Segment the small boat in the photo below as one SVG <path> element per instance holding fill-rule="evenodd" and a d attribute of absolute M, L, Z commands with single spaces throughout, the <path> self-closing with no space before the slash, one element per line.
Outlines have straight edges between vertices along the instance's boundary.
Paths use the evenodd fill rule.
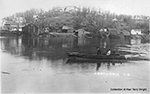
<path fill-rule="evenodd" d="M 126 59 L 125 56 L 117 54 L 105 55 L 89 54 L 82 53 L 76 52 L 70 52 L 66 54 L 69 56 L 67 57 L 76 57 L 81 58 L 94 59 L 124 59 L 122 60 Z"/>
<path fill-rule="evenodd" d="M 92 54 L 88 54 L 76 52 L 69 52 L 68 54 L 67 52 L 69 62 L 70 61 L 74 61 L 79 62 L 77 61 L 84 62 L 121 62 L 130 61 L 145 60 L 150 60 L 150 59 L 142 57 L 127 57 L 124 55 L 117 54 L 103 55 Z"/>

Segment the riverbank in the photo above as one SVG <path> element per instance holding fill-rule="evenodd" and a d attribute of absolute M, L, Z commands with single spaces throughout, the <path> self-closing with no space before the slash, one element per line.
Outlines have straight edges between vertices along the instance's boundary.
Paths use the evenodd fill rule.
<path fill-rule="evenodd" d="M 13 32 L 6 30 L 0 30 L 0 36 L 19 36 L 21 32 L 17 31 L 11 31 Z"/>
<path fill-rule="evenodd" d="M 61 38 L 70 37 L 78 37 L 73 33 L 61 33 L 52 32 L 48 33 L 45 33 L 44 35 L 44 33 L 38 36 L 41 37 L 48 37 L 46 38 L 51 37 L 57 37 Z"/>
<path fill-rule="evenodd" d="M 71 37 L 75 38 L 73 37 L 77 37 L 79 36 L 74 34 L 76 33 L 64 33 L 50 32 L 46 32 L 48 33 L 44 33 L 37 35 L 31 36 L 34 37 L 49 38 L 57 38 L 55 37 L 59 38 Z M 109 38 L 112 39 L 119 39 L 126 38 L 133 39 L 138 38 L 136 39 L 141 38 L 139 39 L 144 39 L 144 41 L 150 42 L 150 35 L 149 34 L 145 35 L 147 34 L 141 35 L 126 35 L 119 34 L 115 35 L 109 35 Z M 4 31 L 0 31 L 0 36 L 9 36 L 14 37 L 12 36 L 16 37 L 14 36 L 18 37 L 16 36 L 22 36 L 21 33 L 22 32 L 16 32 Z M 89 34 L 91 33 L 87 34 L 80 35 L 80 37 L 83 36 L 87 38 L 92 38 L 96 37 L 101 38 L 100 34 Z"/>

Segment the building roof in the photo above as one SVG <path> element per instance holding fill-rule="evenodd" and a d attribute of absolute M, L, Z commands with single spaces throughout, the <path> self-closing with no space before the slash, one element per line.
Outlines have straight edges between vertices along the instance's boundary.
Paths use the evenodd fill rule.
<path fill-rule="evenodd" d="M 12 27 L 18 27 L 19 24 L 19 27 L 23 27 L 23 25 L 10 21 L 6 21 L 5 20 L 4 25 L 10 25 Z"/>
<path fill-rule="evenodd" d="M 63 26 L 62 29 L 68 29 L 66 30 L 73 29 L 73 27 L 69 26 Z"/>

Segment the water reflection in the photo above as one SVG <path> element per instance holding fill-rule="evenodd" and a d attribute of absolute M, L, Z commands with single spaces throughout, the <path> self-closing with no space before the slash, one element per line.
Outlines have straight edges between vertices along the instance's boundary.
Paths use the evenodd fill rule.
<path fill-rule="evenodd" d="M 131 39 L 130 41 L 130 44 L 133 45 L 141 44 L 141 39 L 139 38 L 135 39 Z"/>
<path fill-rule="evenodd" d="M 97 70 L 98 71 L 101 65 L 101 63 L 97 63 L 96 71 Z M 105 64 L 107 64 L 107 69 L 110 70 L 110 66 L 111 62 L 110 64 L 109 62 Z M 112 63 L 112 65 L 115 65 L 115 63 Z"/>
<path fill-rule="evenodd" d="M 26 56 L 27 57 L 31 60 L 35 59 L 39 59 L 40 60 L 46 58 L 44 59 L 53 60 L 61 59 L 65 57 L 65 53 L 69 51 L 72 47 L 73 49 L 73 39 L 65 40 L 64 38 L 63 40 L 58 38 L 52 39 L 48 39 L 34 38 L 30 38 L 24 37 L 20 38 L 16 37 L 18 38 L 9 38 L 1 39 L 1 45 L 3 45 L 2 50 L 6 50 L 5 51 L 14 55 Z"/>
<path fill-rule="evenodd" d="M 106 65 L 108 70 L 110 70 L 111 65 L 112 66 L 115 66 L 117 64 L 118 65 L 119 64 L 120 65 L 124 62 L 118 62 L 120 63 L 116 62 L 99 62 L 101 63 L 97 63 L 96 71 L 97 70 L 98 71 L 103 63 L 104 64 Z"/>
<path fill-rule="evenodd" d="M 125 39 L 123 44 L 122 40 L 113 39 L 101 40 L 96 38 L 94 39 L 83 38 L 83 40 L 76 38 L 50 38 L 46 39 L 42 38 L 35 38 L 17 37 L 5 38 L 0 38 L 1 50 L 3 61 L 2 59 L 2 92 L 7 93 L 17 93 L 28 92 L 41 93 L 68 92 L 66 93 L 75 92 L 83 93 L 86 92 L 91 92 L 95 93 L 102 92 L 110 92 L 110 88 L 114 86 L 118 87 L 122 86 L 123 87 L 127 87 L 130 85 L 133 87 L 144 87 L 148 88 L 150 86 L 147 84 L 149 76 L 148 78 L 149 63 L 145 61 L 135 63 L 131 63 L 123 62 L 125 63 L 117 62 L 90 62 L 92 63 L 87 62 L 83 63 L 84 62 L 79 62 L 71 63 L 67 62 L 67 57 L 66 52 L 75 51 L 87 53 L 96 53 L 96 48 L 104 45 L 108 45 L 105 47 L 110 47 L 118 49 L 118 47 L 122 47 L 127 48 L 124 50 L 130 50 L 131 47 L 129 39 Z M 11 73 L 9 75 L 3 74 L 5 72 Z M 145 49 L 148 47 L 144 45 Z M 124 48 L 119 48 L 120 50 Z"/>
<path fill-rule="evenodd" d="M 9 37 L 5 38 L 1 38 L 1 47 L 2 51 L 4 51 L 13 55 L 17 55 L 17 56 L 31 60 L 42 60 L 44 59 L 52 61 L 65 60 L 67 57 L 66 53 L 71 51 L 75 51 L 87 53 L 96 53 L 98 47 L 104 47 L 114 49 L 114 48 L 117 49 L 118 45 L 132 44 L 133 40 L 126 39 L 124 38 L 119 40 L 117 39 L 108 39 L 110 38 L 105 39 L 93 38 L 87 38 L 83 37 L 79 38 L 71 38 L 73 37 L 65 38 L 46 38 L 48 39 L 41 38 L 37 38 L 19 37 Z M 115 65 L 115 64 L 111 62 L 107 62 L 107 68 L 110 69 L 110 64 Z M 98 63 L 96 69 L 97 70 L 100 68 L 101 64 L 102 63 Z M 136 39 L 133 41 L 137 41 Z M 139 44 L 139 39 L 138 42 Z"/>
<path fill-rule="evenodd" d="M 111 67 L 118 65 L 122 65 L 124 63 L 122 62 L 99 62 L 101 61 L 97 62 L 83 62 L 85 63 L 81 62 L 69 62 L 71 61 L 68 62 L 67 60 L 66 64 L 72 65 L 75 64 L 79 65 L 84 68 L 88 68 L 92 65 L 94 65 L 96 71 L 98 71 L 102 68 L 100 67 L 106 67 L 108 71 L 109 69 L 110 71 Z"/>

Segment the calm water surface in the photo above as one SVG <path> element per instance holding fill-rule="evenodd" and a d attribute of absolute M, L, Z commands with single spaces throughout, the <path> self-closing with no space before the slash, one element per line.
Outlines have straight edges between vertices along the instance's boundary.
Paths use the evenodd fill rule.
<path fill-rule="evenodd" d="M 95 38 L 70 38 L 72 37 L 64 38 L 51 38 L 47 39 L 39 38 L 14 37 L 13 37 L 1 37 L 0 40 L 1 47 L 0 51 L 1 55 L 1 75 L 2 89 L 2 93 L 57 93 L 61 92 L 66 93 L 103 93 L 129 92 L 133 92 L 137 93 L 138 92 L 142 93 L 149 92 L 149 72 L 150 66 L 149 61 L 129 61 L 129 62 L 113 64 L 104 62 L 96 63 L 87 63 L 89 62 L 81 63 L 77 62 L 71 63 L 67 63 L 67 57 L 66 53 L 72 51 L 84 52 L 89 53 L 96 53 L 97 48 L 105 45 L 107 48 L 116 49 L 123 54 L 134 52 L 138 53 L 138 55 L 144 55 L 145 57 L 149 57 L 150 48 L 150 44 L 140 39 L 125 39 L 127 38 L 119 39 L 108 39 L 102 40 Z"/>

